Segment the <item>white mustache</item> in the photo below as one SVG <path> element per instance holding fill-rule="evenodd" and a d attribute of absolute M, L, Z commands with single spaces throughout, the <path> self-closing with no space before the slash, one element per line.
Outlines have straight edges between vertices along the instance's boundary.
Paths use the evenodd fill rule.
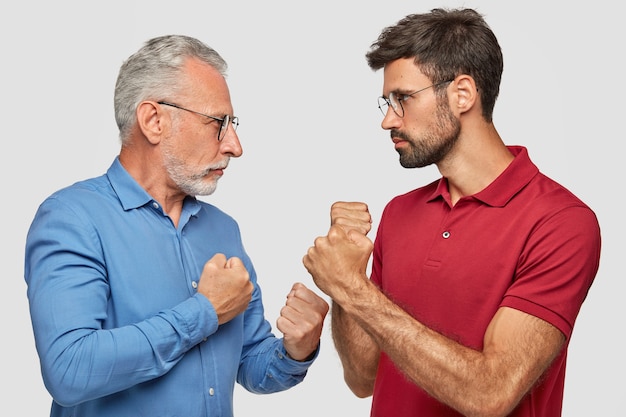
<path fill-rule="evenodd" d="M 225 169 L 228 167 L 229 163 L 229 159 L 227 159 L 221 162 L 210 166 L 205 170 L 206 174 L 207 174 L 212 170 L 220 170 Z"/>
<path fill-rule="evenodd" d="M 213 165 L 208 168 L 208 170 L 217 169 L 224 169 L 228 168 L 229 159 L 224 160 L 226 161 L 221 162 L 218 164 Z"/>

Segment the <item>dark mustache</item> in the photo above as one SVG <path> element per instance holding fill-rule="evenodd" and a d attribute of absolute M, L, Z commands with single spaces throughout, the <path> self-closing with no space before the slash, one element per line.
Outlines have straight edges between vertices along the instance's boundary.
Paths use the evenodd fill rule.
<path fill-rule="evenodd" d="M 398 130 L 391 130 L 390 132 L 390 136 L 392 139 L 395 138 L 399 138 L 406 141 L 410 141 L 410 137 L 402 132 Z"/>

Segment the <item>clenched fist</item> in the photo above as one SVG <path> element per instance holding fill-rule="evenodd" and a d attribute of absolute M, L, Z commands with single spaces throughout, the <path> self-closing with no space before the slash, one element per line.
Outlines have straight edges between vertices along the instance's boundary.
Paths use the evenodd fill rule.
<path fill-rule="evenodd" d="M 295 283 L 287 297 L 285 306 L 281 309 L 279 318 L 276 323 L 277 327 L 284 335 L 283 343 L 287 352 L 292 359 L 302 361 L 308 359 L 310 355 L 314 353 L 318 347 L 321 336 L 324 320 L 329 310 L 329 304 L 302 283 Z"/>
<path fill-rule="evenodd" d="M 365 235 L 371 230 L 371 216 L 365 203 L 357 202 L 335 202 L 331 208 L 331 226 L 327 235 L 316 238 L 314 244 L 303 258 L 303 264 L 311 275 L 318 288 L 337 302 L 350 299 L 352 292 L 357 290 L 367 280 L 366 271 L 367 265 L 373 249 L 373 242 Z"/>
<path fill-rule="evenodd" d="M 371 229 L 372 219 L 367 204 L 362 202 L 344 202 L 340 201 L 333 204 L 330 211 L 331 225 L 337 225 L 342 227 L 347 232 L 351 230 L 354 230 L 366 236 Z"/>
<path fill-rule="evenodd" d="M 249 278 L 249 274 L 241 260 L 235 257 L 228 259 L 222 254 L 217 254 L 205 263 L 198 287 L 198 292 L 206 296 L 212 304 L 218 316 L 218 323 L 222 324 L 231 320 L 239 314 L 245 311 L 251 299 L 254 287 Z"/>

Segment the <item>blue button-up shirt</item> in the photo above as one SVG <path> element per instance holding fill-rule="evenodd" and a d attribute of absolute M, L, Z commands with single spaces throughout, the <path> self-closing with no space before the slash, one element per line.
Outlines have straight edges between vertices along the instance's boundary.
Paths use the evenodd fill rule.
<path fill-rule="evenodd" d="M 159 205 L 128 173 L 116 158 L 105 175 L 77 183 L 53 194 L 39 207 L 26 239 L 25 276 L 35 339 L 45 385 L 53 398 L 51 416 L 107 417 L 142 416 L 233 416 L 234 381 L 255 393 L 269 393 L 284 390 L 302 381 L 311 362 L 296 362 L 287 357 L 281 339 L 275 337 L 264 315 L 261 293 L 253 266 L 243 247 L 238 226 L 234 219 L 214 206 L 191 197 L 185 199 L 178 229 Z M 203 266 L 216 252 L 241 258 L 256 288 L 246 312 L 219 326 L 216 313 L 208 299 L 195 291 Z"/>

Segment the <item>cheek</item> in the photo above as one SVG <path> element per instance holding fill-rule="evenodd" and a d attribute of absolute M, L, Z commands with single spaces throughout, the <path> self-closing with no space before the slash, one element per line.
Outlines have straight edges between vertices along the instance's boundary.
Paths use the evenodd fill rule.
<path fill-rule="evenodd" d="M 214 161 L 218 160 L 219 156 L 218 147 L 213 147 L 209 145 L 205 142 L 206 143 L 201 143 L 196 146 L 190 146 L 186 147 L 181 153 L 181 155 L 184 161 L 189 164 L 204 165 L 210 164 Z"/>
<path fill-rule="evenodd" d="M 215 139 L 210 137 L 204 132 L 197 130 L 189 130 L 185 132 L 182 132 L 177 143 L 177 150 L 179 154 L 185 158 L 185 160 L 196 161 L 206 161 L 215 158 L 219 152 L 219 144 Z"/>
<path fill-rule="evenodd" d="M 168 144 L 172 152 L 176 155 L 179 160 L 184 161 L 185 165 L 203 167 L 221 159 L 220 154 L 220 144 L 215 136 L 217 132 L 204 126 L 189 126 L 182 124 L 173 130 L 173 134 Z"/>

